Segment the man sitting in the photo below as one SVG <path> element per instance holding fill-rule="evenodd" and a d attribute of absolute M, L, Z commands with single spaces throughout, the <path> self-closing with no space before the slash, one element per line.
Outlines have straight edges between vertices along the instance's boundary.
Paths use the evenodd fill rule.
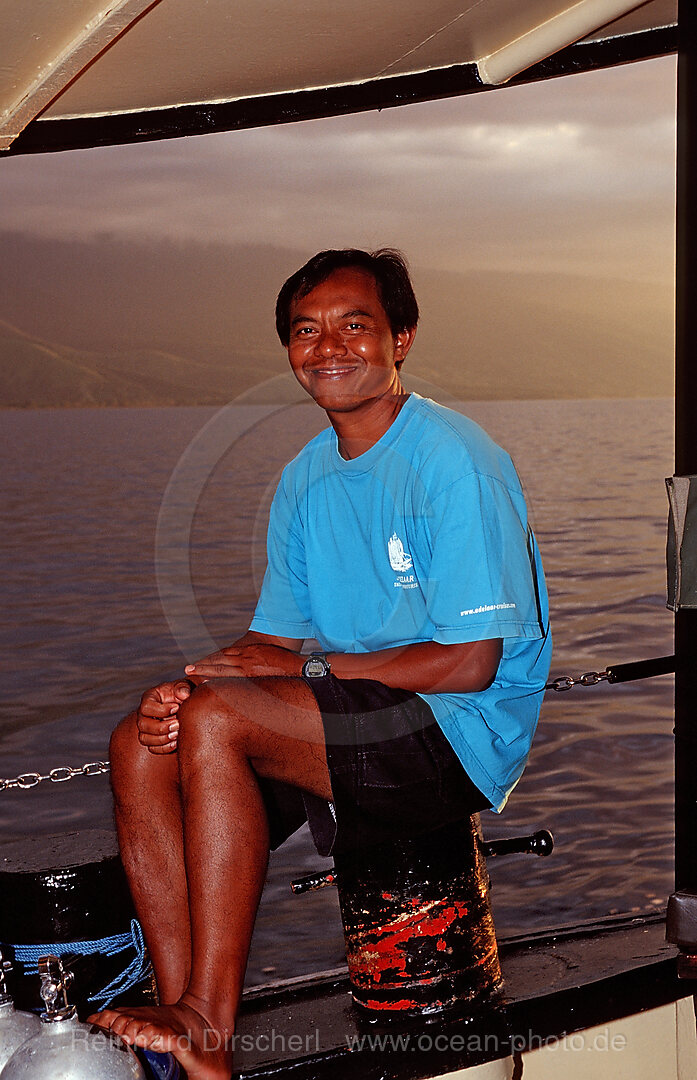
<path fill-rule="evenodd" d="M 192 1080 L 221 1080 L 231 1074 L 231 1044 L 255 915 L 266 873 L 273 792 L 266 781 L 283 782 L 304 793 L 311 828 L 320 853 L 365 842 L 384 842 L 428 831 L 486 808 L 500 810 L 524 768 L 537 720 L 551 652 L 544 578 L 518 478 L 508 456 L 470 419 L 404 390 L 399 373 L 417 332 L 418 309 L 405 263 L 397 252 L 345 250 L 318 253 L 284 284 L 277 301 L 277 328 L 297 380 L 326 413 L 331 424 L 285 468 L 270 513 L 267 572 L 250 630 L 236 643 L 186 668 L 182 681 L 161 684 L 143 695 L 139 708 L 115 729 L 110 756 L 121 853 L 156 974 L 160 1006 L 106 1010 L 93 1018 L 133 1044 L 174 1052 Z M 323 652 L 308 658 L 299 651 L 308 637 L 320 642 Z"/>

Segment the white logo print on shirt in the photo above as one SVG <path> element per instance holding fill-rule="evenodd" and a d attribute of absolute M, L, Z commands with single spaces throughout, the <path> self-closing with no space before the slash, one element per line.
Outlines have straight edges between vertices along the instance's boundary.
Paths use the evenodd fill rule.
<path fill-rule="evenodd" d="M 412 568 L 413 562 L 411 555 L 404 550 L 402 540 L 398 537 L 396 533 L 393 533 L 388 542 L 388 553 L 390 564 L 393 570 L 397 572 L 403 572 Z"/>

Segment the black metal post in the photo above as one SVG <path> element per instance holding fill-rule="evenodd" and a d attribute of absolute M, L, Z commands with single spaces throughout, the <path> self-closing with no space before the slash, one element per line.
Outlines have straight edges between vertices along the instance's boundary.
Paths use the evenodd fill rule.
<path fill-rule="evenodd" d="M 375 1018 L 436 1017 L 471 1014 L 495 1003 L 501 990 L 502 980 L 488 892 L 488 881 L 475 818 L 467 818 L 433 832 L 397 843 L 360 847 L 348 853 L 336 853 L 337 878 L 353 1003 L 367 1016 Z"/>
<path fill-rule="evenodd" d="M 3 843 L 0 873 L 0 937 L 4 957 L 13 961 L 10 989 L 19 1010 L 34 1010 L 40 1005 L 35 950 L 40 946 L 41 954 L 61 954 L 75 979 L 71 996 L 82 1015 L 89 1015 L 96 1007 L 90 996 L 120 977 L 134 953 L 123 951 L 110 954 L 104 951 L 103 939 L 127 936 L 135 913 L 114 836 L 109 830 L 84 830 Z M 125 993 L 125 1001 L 150 1004 L 155 1000 L 153 979 L 148 977 Z M 116 996 L 115 1005 L 124 1003 Z M 68 943 L 75 946 L 67 951 Z"/>
<path fill-rule="evenodd" d="M 697 5 L 694 0 L 679 0 L 679 22 L 677 146 L 676 384 L 675 427 L 676 440 L 675 475 L 697 474 L 697 228 Z M 675 890 L 697 894 L 697 610 L 682 610 L 677 613 L 675 631 L 676 673 L 675 698 L 675 759 L 676 777 L 675 840 Z"/>

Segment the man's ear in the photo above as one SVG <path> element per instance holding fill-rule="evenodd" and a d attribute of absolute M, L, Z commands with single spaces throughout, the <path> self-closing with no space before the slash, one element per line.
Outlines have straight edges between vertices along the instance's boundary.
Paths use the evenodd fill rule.
<path fill-rule="evenodd" d="M 395 366 L 399 371 L 413 343 L 417 326 L 400 331 L 395 337 Z"/>

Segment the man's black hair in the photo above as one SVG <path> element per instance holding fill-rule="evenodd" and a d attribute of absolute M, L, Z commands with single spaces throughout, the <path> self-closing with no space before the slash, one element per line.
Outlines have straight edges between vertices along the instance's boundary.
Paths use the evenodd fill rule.
<path fill-rule="evenodd" d="M 276 328 L 282 344 L 287 348 L 290 338 L 290 308 L 294 300 L 304 297 L 336 271 L 345 268 L 356 268 L 371 274 L 375 278 L 378 295 L 389 322 L 393 334 L 416 327 L 420 315 L 405 259 L 399 251 L 383 247 L 371 253 L 358 249 L 330 249 L 319 252 L 289 278 L 280 289 L 276 304 Z"/>

